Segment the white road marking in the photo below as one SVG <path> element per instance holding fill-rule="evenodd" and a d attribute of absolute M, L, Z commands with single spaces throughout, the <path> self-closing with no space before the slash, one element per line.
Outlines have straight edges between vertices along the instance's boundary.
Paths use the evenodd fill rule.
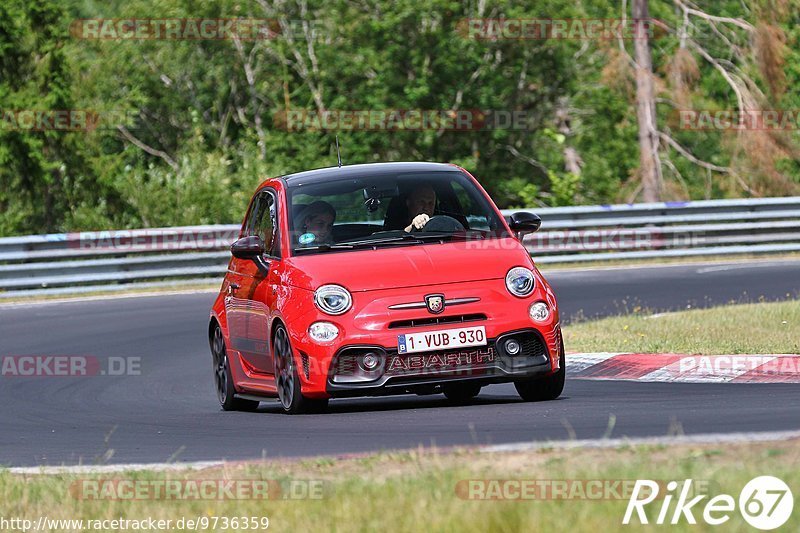
<path fill-rule="evenodd" d="M 736 433 L 720 433 L 670 436 L 603 439 L 564 440 L 531 442 L 523 442 L 484 446 L 480 446 L 476 449 L 481 453 L 500 453 L 554 449 L 599 448 L 611 448 L 646 445 L 711 444 L 765 442 L 795 439 L 800 439 L 800 430 L 784 431 Z M 213 461 L 178 463 L 60 466 L 16 467 L 8 469 L 10 474 L 26 475 L 102 474 L 136 471 L 166 471 L 197 470 L 235 464 L 255 464 L 256 460 L 228 462 L 222 461 Z"/>
<path fill-rule="evenodd" d="M 800 429 L 791 431 L 759 432 L 737 433 L 721 433 L 686 435 L 651 437 L 573 440 L 529 442 L 524 442 L 485 446 L 478 448 L 481 453 L 511 452 L 550 449 L 601 448 L 613 448 L 629 446 L 648 445 L 714 444 L 749 442 L 766 442 L 800 438 Z"/>
<path fill-rule="evenodd" d="M 566 358 L 567 370 L 572 373 L 580 372 L 585 369 L 605 361 L 610 358 L 623 354 L 621 353 L 567 353 Z"/>
<path fill-rule="evenodd" d="M 225 461 L 200 461 L 196 462 L 176 463 L 154 463 L 107 465 L 47 466 L 25 467 L 13 467 L 8 469 L 11 474 L 32 475 L 86 474 L 97 474 L 116 473 L 132 471 L 168 471 L 197 470 L 225 466 Z"/>
<path fill-rule="evenodd" d="M 556 268 L 548 270 L 548 264 L 537 264 L 537 266 L 547 278 L 563 274 L 570 275 L 583 275 L 597 272 L 635 270 L 682 268 L 689 269 L 700 266 L 699 270 L 705 270 L 706 266 L 709 272 L 716 268 L 726 269 L 731 268 L 743 268 L 777 266 L 783 266 L 797 262 L 797 259 L 784 259 L 780 260 L 770 259 L 744 259 L 740 261 L 710 262 L 694 261 L 667 263 L 647 263 L 610 266 L 587 266 L 583 268 Z"/>
<path fill-rule="evenodd" d="M 738 377 L 754 370 L 754 368 L 774 361 L 777 357 L 764 355 L 738 355 L 734 356 L 686 356 L 695 359 L 710 361 L 705 367 L 694 367 L 687 371 L 680 371 L 680 362 L 677 362 L 644 375 L 636 380 L 641 381 L 697 383 L 724 383 L 732 381 Z M 712 365 L 711 362 L 720 357 L 753 358 L 756 366 L 736 365 L 730 366 Z"/>
<path fill-rule="evenodd" d="M 697 274 L 701 274 L 717 272 L 750 268 L 768 267 L 773 266 L 780 265 L 777 263 L 773 263 L 768 263 L 743 264 L 737 265 L 725 265 L 708 267 L 697 269 L 696 272 Z"/>
<path fill-rule="evenodd" d="M 0 310 L 7 308 L 22 308 L 55 304 L 83 303 L 101 300 L 114 300 L 136 298 L 166 296 L 174 296 L 204 294 L 214 294 L 219 292 L 219 288 L 208 288 L 206 289 L 197 289 L 166 291 L 155 291 L 136 293 L 116 294 L 112 293 L 99 295 L 69 298 L 48 299 L 28 301 L 4 302 L 0 301 Z"/>

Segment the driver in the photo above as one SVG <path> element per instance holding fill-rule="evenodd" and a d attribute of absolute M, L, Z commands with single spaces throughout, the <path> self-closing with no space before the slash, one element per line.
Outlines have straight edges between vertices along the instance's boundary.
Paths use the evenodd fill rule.
<path fill-rule="evenodd" d="M 314 202 L 302 210 L 297 217 L 295 227 L 300 231 L 299 244 L 303 245 L 320 244 L 330 243 L 332 239 L 332 227 L 336 217 L 336 211 L 329 203 L 320 200 Z"/>
<path fill-rule="evenodd" d="M 408 196 L 406 200 L 407 213 L 410 218 L 409 224 L 403 230 L 410 233 L 414 229 L 422 229 L 427 223 L 433 215 L 436 204 L 436 194 L 433 188 L 426 183 L 415 188 Z"/>

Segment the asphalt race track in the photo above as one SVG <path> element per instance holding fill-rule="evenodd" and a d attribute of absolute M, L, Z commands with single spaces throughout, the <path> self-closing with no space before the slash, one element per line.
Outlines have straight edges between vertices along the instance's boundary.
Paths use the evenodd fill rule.
<path fill-rule="evenodd" d="M 247 459 L 364 452 L 405 447 L 486 444 L 570 438 L 599 438 L 605 433 L 610 415 L 617 416 L 613 436 L 664 436 L 679 423 L 686 434 L 699 433 L 791 430 L 800 428 L 800 386 L 789 384 L 677 384 L 571 380 L 559 401 L 539 404 L 522 403 L 511 384 L 486 387 L 473 406 L 449 407 L 442 396 L 410 396 L 332 401 L 328 414 L 290 417 L 279 413 L 276 402 L 264 403 L 257 413 L 225 413 L 220 411 L 213 391 L 211 361 L 206 338 L 207 317 L 213 294 L 205 293 L 0 307 L 0 355 L 89 355 L 99 357 L 141 357 L 141 375 L 84 377 L 0 377 L 0 463 L 8 466 Z M 796 298 L 800 290 L 800 260 L 743 263 L 606 269 L 586 271 L 556 271 L 546 274 L 555 287 L 565 319 L 580 313 L 588 317 L 616 314 L 638 306 L 658 311 L 749 301 Z"/>

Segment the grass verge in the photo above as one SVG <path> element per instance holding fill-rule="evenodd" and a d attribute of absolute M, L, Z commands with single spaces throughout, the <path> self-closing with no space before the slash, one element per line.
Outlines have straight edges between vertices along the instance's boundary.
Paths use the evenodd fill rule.
<path fill-rule="evenodd" d="M 152 484 L 165 480 L 261 479 L 278 481 L 282 487 L 303 487 L 309 481 L 321 485 L 321 498 L 194 500 L 91 500 L 76 498 L 73 486 L 97 475 L 20 476 L 0 471 L 0 517 L 98 520 L 121 518 L 136 520 L 149 518 L 175 521 L 183 517 L 269 517 L 269 530 L 282 531 L 535 531 L 614 531 L 620 529 L 628 496 L 618 483 L 618 492 L 606 492 L 609 498 L 595 499 L 585 480 L 602 481 L 605 487 L 613 487 L 616 480 L 651 479 L 661 481 L 695 479 L 696 494 L 731 494 L 735 500 L 749 479 L 765 474 L 779 477 L 798 493 L 800 488 L 800 441 L 793 440 L 754 444 L 644 446 L 610 449 L 550 450 L 490 454 L 460 450 L 443 453 L 432 450 L 376 454 L 354 458 L 326 458 L 294 462 L 267 462 L 198 471 L 107 474 L 105 478 L 131 480 Z M 469 500 L 469 480 L 533 480 L 549 480 L 548 488 L 569 482 L 567 492 L 553 492 L 554 497 L 540 499 L 543 493 L 534 491 L 530 500 Z M 716 530 L 703 523 L 702 512 L 706 497 L 694 514 L 700 525 L 690 526 L 684 520 L 676 527 L 679 531 Z M 724 531 L 751 531 L 737 510 L 725 525 Z M 650 520 L 655 521 L 663 501 L 659 498 L 647 511 Z M 800 513 L 796 512 L 783 529 L 796 531 L 800 524 Z M 492 494 L 489 484 L 471 494 Z"/>
<path fill-rule="evenodd" d="M 790 300 L 781 302 L 743 304 L 652 315 L 640 313 L 574 324 L 564 328 L 564 340 L 568 351 L 591 352 L 609 351 L 614 352 L 713 354 L 800 354 L 800 300 Z"/>

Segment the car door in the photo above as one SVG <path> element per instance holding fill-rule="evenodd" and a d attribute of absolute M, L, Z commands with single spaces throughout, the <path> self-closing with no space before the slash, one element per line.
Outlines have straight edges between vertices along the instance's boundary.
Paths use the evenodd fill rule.
<path fill-rule="evenodd" d="M 246 229 L 246 236 L 259 236 L 264 243 L 265 252 L 263 256 L 254 261 L 248 261 L 242 265 L 239 294 L 244 303 L 245 338 L 240 351 L 245 362 L 256 372 L 266 374 L 274 374 L 274 365 L 270 344 L 270 318 L 274 309 L 279 279 L 275 267 L 281 256 L 279 235 L 278 204 L 278 195 L 272 188 L 264 188 L 255 198 L 252 218 Z"/>
<path fill-rule="evenodd" d="M 225 310 L 230 341 L 230 348 L 241 353 L 248 350 L 246 320 L 247 316 L 246 309 L 248 302 L 247 298 L 243 297 L 242 284 L 245 271 L 249 271 L 250 260 L 232 257 L 229 263 L 227 273 L 223 285 Z M 257 203 L 257 195 L 255 195 L 250 204 L 239 236 L 243 237 L 251 230 Z"/>

